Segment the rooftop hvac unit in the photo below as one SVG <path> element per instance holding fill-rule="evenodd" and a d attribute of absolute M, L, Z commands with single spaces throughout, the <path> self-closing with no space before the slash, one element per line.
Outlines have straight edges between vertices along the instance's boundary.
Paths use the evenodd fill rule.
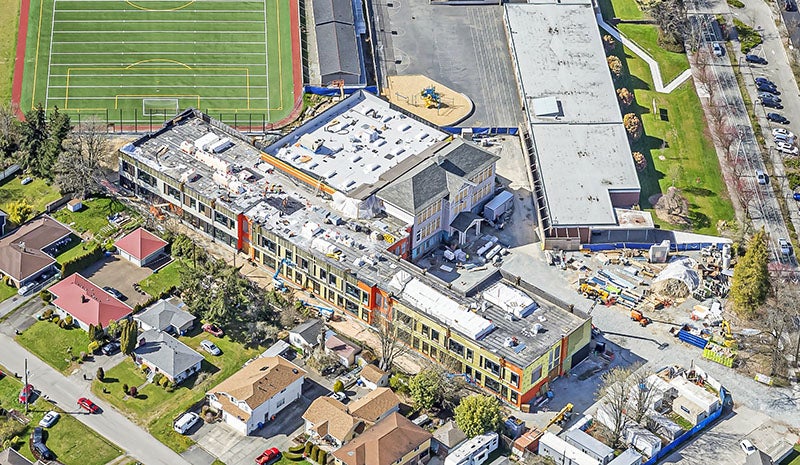
<path fill-rule="evenodd" d="M 539 333 L 543 328 L 543 325 L 539 323 L 536 323 L 531 326 L 531 332 L 535 335 Z"/>

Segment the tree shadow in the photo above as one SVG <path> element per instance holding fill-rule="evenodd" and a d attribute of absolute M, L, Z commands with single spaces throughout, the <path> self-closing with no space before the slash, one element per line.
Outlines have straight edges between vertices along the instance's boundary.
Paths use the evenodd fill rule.
<path fill-rule="evenodd" d="M 99 381 L 103 384 L 110 384 L 119 382 L 118 378 L 110 377 L 104 377 L 103 380 Z"/>
<path fill-rule="evenodd" d="M 713 197 L 718 195 L 711 190 L 701 187 L 691 186 L 683 189 L 684 192 L 697 196 L 706 197 Z"/>
<path fill-rule="evenodd" d="M 706 228 L 710 227 L 711 223 L 709 217 L 705 214 L 699 211 L 699 206 L 695 204 L 690 204 L 690 208 L 689 210 L 688 217 L 691 223 L 691 228 L 694 230 Z"/>

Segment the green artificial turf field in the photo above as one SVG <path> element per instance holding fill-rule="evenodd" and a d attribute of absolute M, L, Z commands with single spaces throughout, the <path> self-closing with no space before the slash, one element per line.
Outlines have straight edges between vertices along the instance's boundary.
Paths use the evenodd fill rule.
<path fill-rule="evenodd" d="M 30 0 L 21 109 L 27 110 L 41 102 L 47 109 L 56 106 L 69 112 L 72 117 L 93 115 L 112 124 L 145 126 L 153 120 L 158 124 L 186 107 L 198 108 L 231 123 L 259 125 L 280 120 L 290 114 L 296 98 L 294 67 L 299 66 L 299 31 L 297 27 L 297 2 L 290 0 Z"/>

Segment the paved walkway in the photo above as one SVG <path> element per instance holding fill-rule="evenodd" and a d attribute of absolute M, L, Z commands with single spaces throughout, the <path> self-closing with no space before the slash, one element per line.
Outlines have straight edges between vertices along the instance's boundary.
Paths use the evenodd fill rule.
<path fill-rule="evenodd" d="M 660 93 L 669 93 L 682 84 L 692 76 L 691 69 L 687 69 L 672 81 L 665 86 L 662 77 L 659 65 L 650 55 L 629 39 L 620 33 L 617 29 L 605 22 L 599 10 L 596 10 L 596 16 L 598 24 L 614 38 L 619 41 L 648 64 L 653 80 L 655 90 Z"/>
<path fill-rule="evenodd" d="M 187 461 L 119 413 L 110 405 L 92 396 L 89 383 L 76 378 L 67 378 L 26 350 L 12 338 L 4 334 L 0 334 L 0 364 L 4 365 L 10 372 L 24 373 L 24 361 L 27 357 L 30 382 L 45 395 L 51 399 L 66 412 L 147 465 L 190 465 Z M 102 414 L 92 415 L 87 414 L 76 406 L 76 399 L 89 396 L 102 410 Z"/>

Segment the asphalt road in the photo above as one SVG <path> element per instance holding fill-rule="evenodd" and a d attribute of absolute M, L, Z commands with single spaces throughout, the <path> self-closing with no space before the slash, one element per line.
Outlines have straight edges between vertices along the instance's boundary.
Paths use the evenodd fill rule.
<path fill-rule="evenodd" d="M 79 379 L 67 378 L 24 349 L 10 337 L 0 333 L 0 363 L 12 372 L 24 373 L 24 359 L 28 359 L 29 380 L 42 395 L 46 395 L 66 412 L 124 450 L 130 455 L 148 465 L 190 465 L 187 461 L 119 413 L 110 405 L 92 396 L 89 383 Z M 76 399 L 86 396 L 92 399 L 102 410 L 101 414 L 90 415 L 76 406 Z"/>

